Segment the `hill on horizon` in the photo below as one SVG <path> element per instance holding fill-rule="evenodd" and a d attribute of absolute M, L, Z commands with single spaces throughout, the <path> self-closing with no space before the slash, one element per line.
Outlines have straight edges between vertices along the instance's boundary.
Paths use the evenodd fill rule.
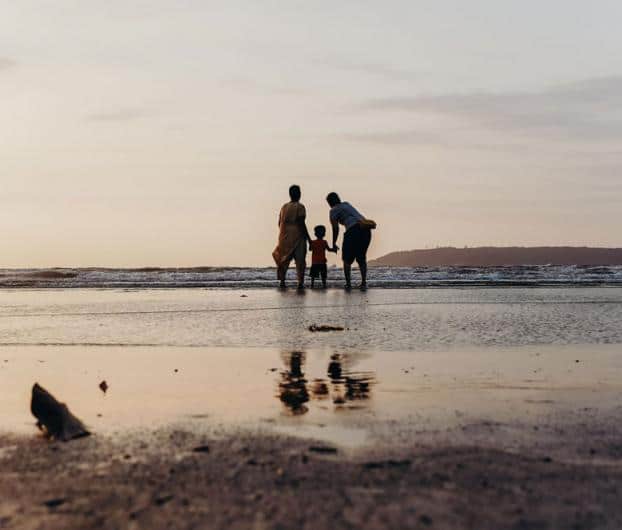
<path fill-rule="evenodd" d="M 622 248 L 575 247 L 563 246 L 561 247 L 476 247 L 468 248 L 444 247 L 432 249 L 421 249 L 393 252 L 371 261 L 369 266 L 392 266 L 396 267 L 425 266 L 506 266 L 529 265 L 622 265 Z"/>

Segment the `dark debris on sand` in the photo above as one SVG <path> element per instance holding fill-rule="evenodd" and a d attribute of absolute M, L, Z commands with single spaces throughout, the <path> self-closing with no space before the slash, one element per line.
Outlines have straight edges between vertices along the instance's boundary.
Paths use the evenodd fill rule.
<path fill-rule="evenodd" d="M 309 447 L 309 451 L 322 454 L 335 454 L 339 451 L 336 447 L 323 445 L 314 445 Z"/>
<path fill-rule="evenodd" d="M 340 331 L 344 331 L 345 328 L 340 326 L 325 325 L 321 325 L 313 324 L 308 327 L 309 331 L 314 332 L 319 332 Z"/>
<path fill-rule="evenodd" d="M 32 387 L 31 407 L 31 411 L 37 420 L 37 425 L 50 437 L 59 440 L 66 441 L 90 435 L 90 433 L 80 419 L 79 419 L 71 413 L 66 404 L 59 402 L 52 394 L 36 383 Z"/>
<path fill-rule="evenodd" d="M 67 499 L 63 498 L 52 498 L 52 499 L 45 500 L 43 504 L 49 508 L 55 508 L 62 505 L 66 502 Z"/>

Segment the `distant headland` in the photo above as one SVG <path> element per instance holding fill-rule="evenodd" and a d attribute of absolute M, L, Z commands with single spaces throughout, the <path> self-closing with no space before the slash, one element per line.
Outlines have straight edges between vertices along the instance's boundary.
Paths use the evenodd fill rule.
<path fill-rule="evenodd" d="M 505 266 L 528 265 L 601 265 L 605 266 L 622 265 L 622 248 L 559 247 L 475 247 L 469 248 L 442 247 L 433 249 L 419 249 L 404 251 L 392 252 L 370 262 L 370 266 L 392 266 L 396 267 L 423 266 Z"/>

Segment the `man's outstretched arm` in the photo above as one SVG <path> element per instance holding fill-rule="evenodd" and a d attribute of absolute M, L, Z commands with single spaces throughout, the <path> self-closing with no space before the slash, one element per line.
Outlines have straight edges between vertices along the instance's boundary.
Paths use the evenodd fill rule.
<path fill-rule="evenodd" d="M 334 220 L 331 220 L 332 230 L 332 248 L 336 250 L 337 248 L 336 244 L 339 234 L 339 226 L 338 221 Z"/>

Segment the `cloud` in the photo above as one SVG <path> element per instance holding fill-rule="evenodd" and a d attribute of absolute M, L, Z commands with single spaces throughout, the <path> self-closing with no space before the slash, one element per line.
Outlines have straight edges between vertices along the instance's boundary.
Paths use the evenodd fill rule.
<path fill-rule="evenodd" d="M 513 153 L 519 155 L 527 155 L 535 153 L 533 145 L 527 141 L 515 140 L 497 136 L 488 138 L 481 135 L 475 135 L 468 127 L 463 129 L 427 130 L 422 128 L 386 131 L 346 133 L 340 134 L 339 138 L 346 141 L 373 144 L 381 146 L 398 147 L 437 148 L 454 150 L 485 151 Z"/>
<path fill-rule="evenodd" d="M 349 141 L 390 145 L 411 145 L 413 144 L 437 146 L 447 144 L 441 134 L 436 134 L 420 130 L 403 130 L 399 131 L 377 132 L 349 133 L 341 135 L 341 138 Z"/>
<path fill-rule="evenodd" d="M 15 66 L 16 64 L 13 60 L 4 57 L 0 57 L 0 71 L 4 70 L 9 69 Z"/>
<path fill-rule="evenodd" d="M 246 77 L 230 77 L 220 81 L 221 84 L 229 89 L 232 89 L 241 92 L 255 92 L 265 94 L 288 96 L 301 96 L 308 95 L 308 91 L 301 88 L 283 86 L 279 87 L 262 83 L 254 79 Z"/>
<path fill-rule="evenodd" d="M 564 135 L 581 140 L 602 140 L 622 138 L 622 77 L 606 77 L 558 85 L 541 91 L 525 92 L 451 94 L 388 98 L 371 100 L 359 105 L 358 110 L 409 113 L 429 113 L 453 117 L 461 121 L 476 124 L 485 129 L 521 133 L 537 132 Z"/>
<path fill-rule="evenodd" d="M 86 116 L 86 121 L 97 122 L 122 122 L 145 118 L 154 114 L 146 109 L 138 108 L 123 108 L 104 112 L 92 113 Z"/>
<path fill-rule="evenodd" d="M 316 63 L 349 73 L 359 73 L 371 76 L 385 79 L 393 81 L 412 81 L 420 78 L 420 74 L 409 70 L 397 68 L 387 64 L 370 62 L 362 62 L 345 59 L 334 59 L 317 60 Z"/>
<path fill-rule="evenodd" d="M 324 61 L 316 61 L 319 63 L 347 73 L 360 73 L 393 81 L 412 81 L 421 77 L 417 73 L 409 70 L 405 70 L 380 63 L 376 63 L 353 61 L 342 59 L 332 59 Z"/>

